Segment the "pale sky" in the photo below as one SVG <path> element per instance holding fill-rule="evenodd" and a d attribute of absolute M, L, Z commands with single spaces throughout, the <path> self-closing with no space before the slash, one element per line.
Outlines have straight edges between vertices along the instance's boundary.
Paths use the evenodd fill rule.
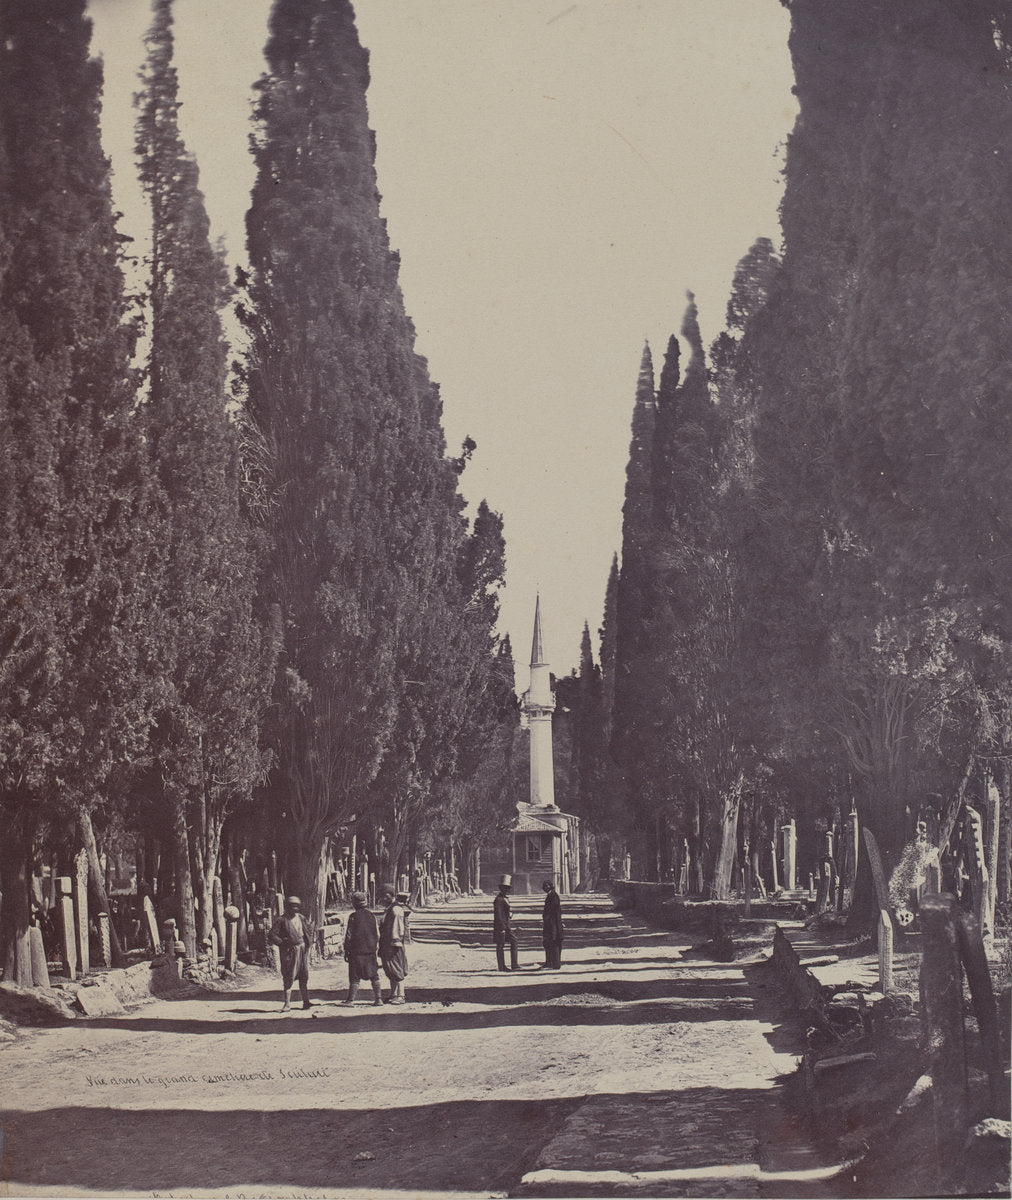
<path fill-rule="evenodd" d="M 393 247 L 401 251 L 401 285 L 433 378 L 441 387 L 448 447 L 454 453 L 467 434 L 479 445 L 461 484 L 472 504 L 484 497 L 504 515 L 509 560 L 501 616 L 520 666 L 528 659 L 535 593 L 540 588 L 546 655 L 558 675 L 577 664 L 583 621 L 597 633 L 612 553 L 620 548 L 622 499 L 635 385 L 644 340 L 649 338 L 658 372 L 668 336 L 680 327 L 687 289 L 695 292 L 706 344 L 721 330 L 734 266 L 759 235 L 779 239 L 782 149 L 796 113 L 788 48 L 789 14 L 776 0 L 356 0 L 359 34 L 371 54 L 370 119 L 377 136 L 379 187 Z M 250 87 L 262 69 L 269 0 L 176 0 L 176 34 L 183 134 L 198 160 L 214 234 L 224 236 L 231 261 L 241 261 L 252 166 L 247 147 Z M 131 103 L 150 17 L 146 0 L 91 0 L 95 50 L 105 58 L 106 82 L 103 128 L 124 232 L 143 239 L 146 215 L 133 179 Z"/>

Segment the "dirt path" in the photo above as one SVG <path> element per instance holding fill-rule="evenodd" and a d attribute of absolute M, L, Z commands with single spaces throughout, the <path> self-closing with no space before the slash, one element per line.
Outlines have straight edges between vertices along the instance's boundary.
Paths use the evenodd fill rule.
<path fill-rule="evenodd" d="M 568 935 L 561 972 L 540 972 L 539 901 L 518 897 L 522 970 L 499 974 L 489 942 L 490 900 L 466 900 L 415 915 L 408 1006 L 343 1008 L 344 963 L 325 963 L 310 977 L 315 1008 L 280 1015 L 278 984 L 264 971 L 244 990 L 146 1003 L 125 1015 L 32 1032 L 0 1052 L 3 1109 L 1 1195 L 18 1195 L 423 1197 L 427 1194 L 502 1195 L 815 1195 L 811 1182 L 792 1192 L 794 1168 L 813 1165 L 776 1102 L 775 1077 L 793 1068 L 796 1044 L 780 1029 L 762 969 L 684 959 L 676 935 L 653 931 L 614 909 L 606 897 L 575 897 L 565 903 Z"/>

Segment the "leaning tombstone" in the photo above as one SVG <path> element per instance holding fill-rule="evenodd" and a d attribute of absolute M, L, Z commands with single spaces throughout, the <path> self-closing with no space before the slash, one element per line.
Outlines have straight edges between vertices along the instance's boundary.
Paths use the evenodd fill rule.
<path fill-rule="evenodd" d="M 885 909 L 881 909 L 879 918 L 878 929 L 879 990 L 885 995 L 894 990 L 893 964 L 894 944 L 893 927 L 889 912 Z"/>
<path fill-rule="evenodd" d="M 159 935 L 156 914 L 153 904 L 149 896 L 145 895 L 142 904 L 146 930 L 152 954 L 158 955 L 162 940 Z"/>

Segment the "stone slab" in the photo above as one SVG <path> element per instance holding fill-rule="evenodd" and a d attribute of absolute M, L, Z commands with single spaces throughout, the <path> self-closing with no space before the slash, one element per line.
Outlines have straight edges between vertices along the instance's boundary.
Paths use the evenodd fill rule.
<path fill-rule="evenodd" d="M 125 1009 L 110 987 L 101 984 L 87 987 L 82 987 L 75 996 L 75 1002 L 85 1015 L 93 1017 L 124 1014 Z"/>

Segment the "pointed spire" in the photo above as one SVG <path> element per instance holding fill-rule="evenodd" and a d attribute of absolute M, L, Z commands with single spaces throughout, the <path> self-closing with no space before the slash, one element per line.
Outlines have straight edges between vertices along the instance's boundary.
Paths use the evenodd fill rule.
<path fill-rule="evenodd" d="M 531 659 L 531 666 L 540 665 L 545 664 L 544 652 L 540 618 L 540 596 L 538 595 L 536 599 L 536 604 Z"/>

